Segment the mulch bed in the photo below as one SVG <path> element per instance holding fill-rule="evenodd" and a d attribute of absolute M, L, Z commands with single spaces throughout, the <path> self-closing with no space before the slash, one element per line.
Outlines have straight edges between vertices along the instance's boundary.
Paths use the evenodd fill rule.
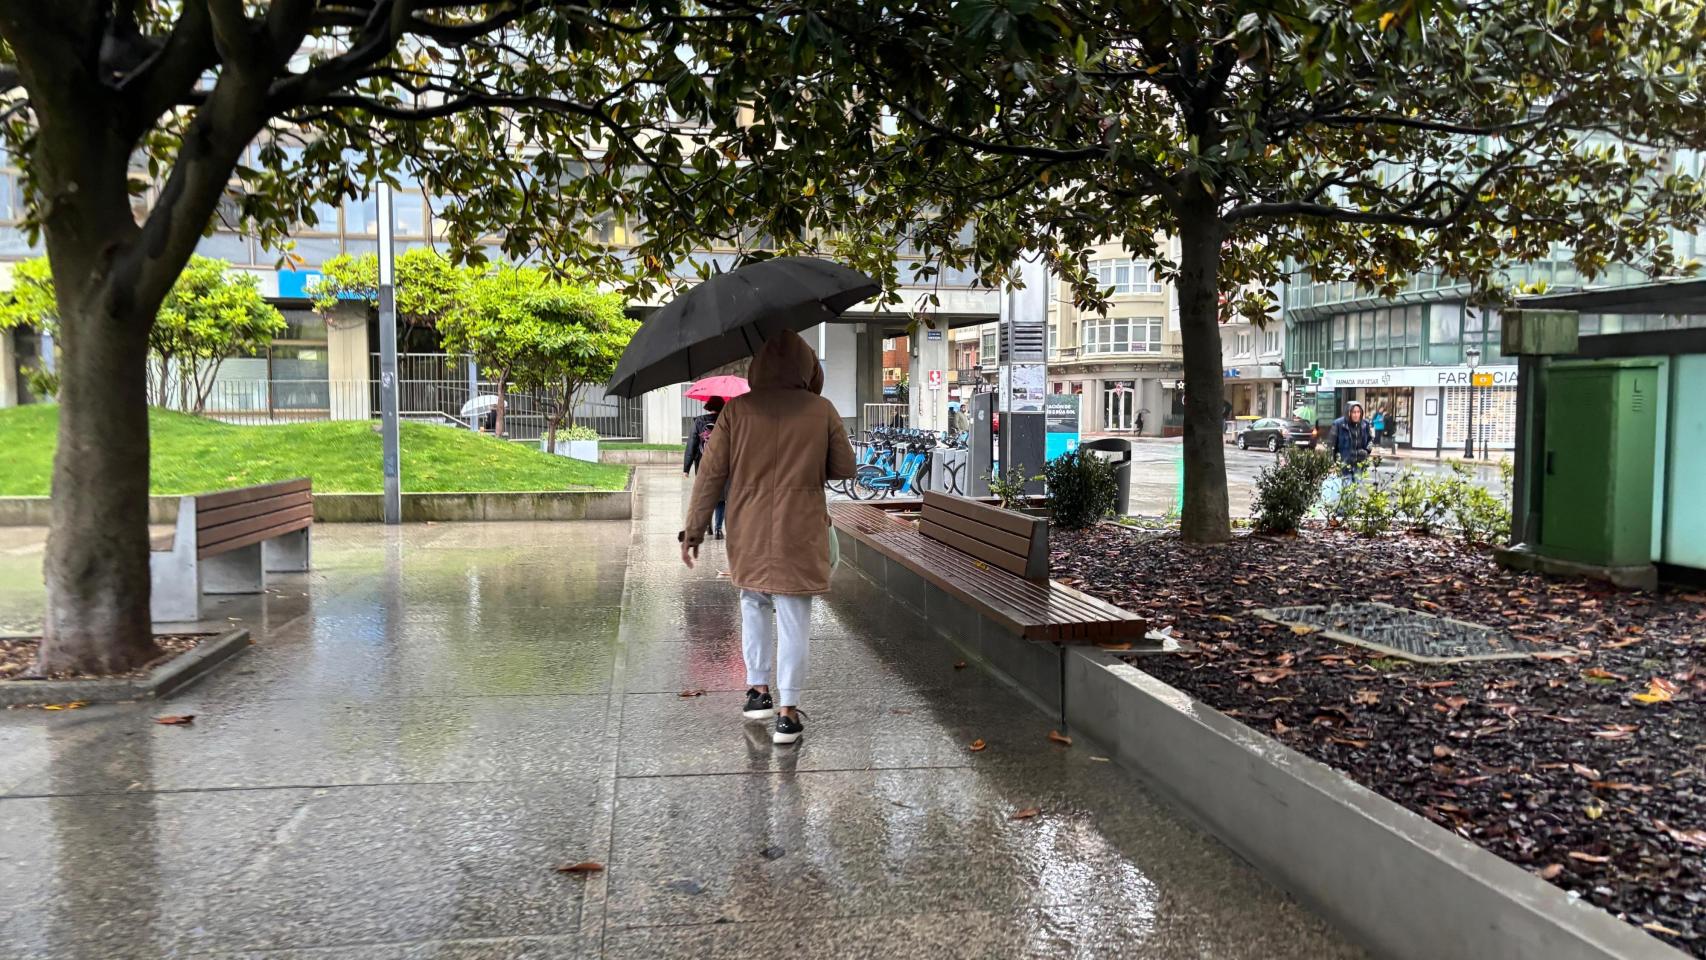
<path fill-rule="evenodd" d="M 1230 544 L 1208 547 L 1103 528 L 1053 534 L 1052 576 L 1166 625 L 1192 649 L 1176 657 L 1132 657 L 1135 666 L 1348 775 L 1352 779 L 1698 957 L 1706 952 L 1706 591 L 1623 592 L 1597 582 L 1550 579 L 1500 568 L 1485 551 L 1442 538 L 1401 535 L 1369 539 L 1317 526 L 1292 539 L 1238 534 Z M 1548 659 L 1419 665 L 1254 617 L 1253 608 L 1372 600 L 1492 626 L 1548 647 Z"/>
<path fill-rule="evenodd" d="M 161 652 L 159 656 L 136 670 L 115 674 L 93 674 L 70 672 L 57 673 L 45 676 L 34 674 L 33 670 L 39 638 L 33 637 L 12 637 L 0 638 L 0 681 L 14 680 L 123 679 L 140 679 L 163 663 L 192 650 L 202 642 L 211 638 L 214 634 L 195 634 L 191 635 L 158 635 L 154 639 Z"/>

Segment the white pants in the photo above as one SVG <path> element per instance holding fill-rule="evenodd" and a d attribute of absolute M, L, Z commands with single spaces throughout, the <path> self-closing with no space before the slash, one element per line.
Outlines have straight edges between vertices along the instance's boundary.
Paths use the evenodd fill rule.
<path fill-rule="evenodd" d="M 743 589 L 741 596 L 743 654 L 747 670 L 747 681 L 750 686 L 770 686 L 775 671 L 774 703 L 778 706 L 797 707 L 808 668 L 809 636 L 812 596 L 774 595 Z"/>

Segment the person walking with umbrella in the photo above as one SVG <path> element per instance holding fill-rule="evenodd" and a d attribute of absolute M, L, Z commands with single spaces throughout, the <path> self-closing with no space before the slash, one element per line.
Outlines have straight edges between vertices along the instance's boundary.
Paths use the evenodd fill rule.
<path fill-rule="evenodd" d="M 694 419 L 692 430 L 685 443 L 684 458 L 684 475 L 690 475 L 700 465 L 711 438 L 719 413 L 725 405 L 725 399 L 719 396 L 712 396 L 704 401 L 705 412 Z M 724 520 L 726 501 L 720 498 L 714 510 L 712 534 L 714 539 L 723 540 Z"/>
<path fill-rule="evenodd" d="M 795 331 L 785 328 L 769 336 L 752 361 L 748 379 L 752 392 L 729 401 L 720 413 L 702 454 L 684 529 L 679 535 L 683 562 L 691 569 L 721 500 L 726 496 L 728 520 L 727 554 L 732 582 L 740 591 L 743 650 L 749 686 L 742 714 L 749 719 L 775 719 L 773 744 L 795 743 L 803 736 L 804 722 L 798 706 L 806 679 L 812 598 L 829 591 L 829 519 L 824 493 L 825 481 L 852 478 L 856 461 L 840 415 L 831 402 L 820 395 L 824 375 L 815 353 Z"/>

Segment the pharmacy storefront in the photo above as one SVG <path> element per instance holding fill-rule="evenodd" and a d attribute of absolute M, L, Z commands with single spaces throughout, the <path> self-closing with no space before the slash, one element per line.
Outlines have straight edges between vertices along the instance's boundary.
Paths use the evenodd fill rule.
<path fill-rule="evenodd" d="M 1385 411 L 1390 433 L 1399 446 L 1444 453 L 1461 452 L 1473 422 L 1476 448 L 1495 451 L 1515 449 L 1518 369 L 1515 365 L 1488 365 L 1473 372 L 1491 376 L 1491 386 L 1472 387 L 1472 371 L 1466 366 L 1427 366 L 1323 371 L 1318 389 L 1332 400 L 1321 409 L 1341 410 L 1351 402 L 1360 402 L 1370 419 L 1378 411 Z"/>

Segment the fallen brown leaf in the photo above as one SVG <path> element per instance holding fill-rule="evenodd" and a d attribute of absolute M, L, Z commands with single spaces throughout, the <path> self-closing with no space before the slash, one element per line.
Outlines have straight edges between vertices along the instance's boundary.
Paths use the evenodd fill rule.
<path fill-rule="evenodd" d="M 1611 726 L 1602 730 L 1593 731 L 1590 735 L 1596 738 L 1608 740 L 1618 740 L 1630 738 L 1638 729 L 1635 725 L 1618 725 Z"/>
<path fill-rule="evenodd" d="M 1066 746 L 1071 746 L 1073 741 L 1071 737 L 1063 734 L 1058 731 L 1051 730 L 1048 735 L 1048 739 L 1053 742 Z"/>
<path fill-rule="evenodd" d="M 1680 830 L 1661 823 L 1656 823 L 1674 840 L 1688 846 L 1706 848 L 1706 829 L 1686 830 Z"/>
<path fill-rule="evenodd" d="M 1685 936 L 1682 932 L 1671 928 L 1655 921 L 1650 921 L 1642 924 L 1642 928 L 1651 932 L 1667 935 L 1679 938 Z"/>
<path fill-rule="evenodd" d="M 1602 668 L 1595 667 L 1584 671 L 1583 676 L 1587 678 L 1619 681 L 1628 680 L 1627 676 L 1611 672 Z"/>
<path fill-rule="evenodd" d="M 1553 863 L 1543 868 L 1537 872 L 1542 879 L 1551 880 L 1558 876 L 1564 870 L 1564 865 L 1560 863 Z"/>
<path fill-rule="evenodd" d="M 1449 746 L 1442 744 L 1437 744 L 1432 749 L 1432 753 L 1434 757 L 1442 759 L 1450 757 L 1455 754 L 1455 750 Z"/>
<path fill-rule="evenodd" d="M 1458 682 L 1454 680 L 1446 680 L 1442 681 L 1438 681 L 1419 684 L 1422 689 L 1443 689 L 1455 686 Z"/>
<path fill-rule="evenodd" d="M 1293 624 L 1290 629 L 1293 634 L 1299 636 L 1306 636 L 1318 632 L 1318 628 L 1313 626 L 1302 624 Z"/>
<path fill-rule="evenodd" d="M 193 724 L 196 715 L 173 715 L 156 717 L 154 720 L 157 724 L 166 725 L 181 725 L 185 726 Z"/>
<path fill-rule="evenodd" d="M 1650 679 L 1648 690 L 1642 693 L 1632 695 L 1631 699 L 1637 702 L 1648 704 L 1655 704 L 1673 700 L 1679 691 L 1677 684 L 1665 678 L 1655 676 Z"/>
<path fill-rule="evenodd" d="M 1330 742 L 1351 747 L 1358 749 L 1368 749 L 1371 745 L 1370 741 L 1352 739 L 1335 736 L 1330 736 L 1326 739 Z"/>
<path fill-rule="evenodd" d="M 1592 781 L 1601 779 L 1601 775 L 1599 771 L 1579 763 L 1572 762 L 1569 767 L 1573 772 L 1585 779 Z"/>
<path fill-rule="evenodd" d="M 1589 863 L 1602 864 L 1610 862 L 1611 857 L 1607 856 L 1593 855 L 1577 851 L 1570 851 L 1567 856 L 1571 859 Z"/>
<path fill-rule="evenodd" d="M 1099 642 L 1095 645 L 1101 649 L 1113 651 L 1123 651 L 1132 649 L 1133 645 L 1130 641 L 1122 641 L 1120 642 Z"/>
<path fill-rule="evenodd" d="M 1361 705 L 1374 705 L 1379 703 L 1381 698 L 1377 691 L 1360 689 L 1354 692 L 1352 699 L 1354 703 Z"/>
<path fill-rule="evenodd" d="M 1281 667 L 1271 671 L 1254 674 L 1252 678 L 1259 684 L 1268 685 L 1289 677 L 1295 674 L 1295 670 L 1288 667 Z"/>
<path fill-rule="evenodd" d="M 1030 807 L 1018 811 L 1010 815 L 1009 819 L 1015 821 L 1031 819 L 1041 815 L 1042 809 L 1035 807 Z"/>
<path fill-rule="evenodd" d="M 976 739 L 968 745 L 968 749 L 973 752 L 978 752 L 983 751 L 986 747 L 985 741 L 981 739 Z"/>
<path fill-rule="evenodd" d="M 586 861 L 578 863 L 560 865 L 555 868 L 555 872 L 568 874 L 585 875 L 603 872 L 605 868 L 603 864 L 591 861 Z"/>
<path fill-rule="evenodd" d="M 706 692 L 704 689 L 683 690 L 678 696 L 682 699 L 690 699 L 704 696 Z"/>
<path fill-rule="evenodd" d="M 49 704 L 43 705 L 42 709 L 51 711 L 70 710 L 74 710 L 79 709 L 87 705 L 87 701 L 75 701 L 59 704 Z"/>
<path fill-rule="evenodd" d="M 1590 788 L 1624 792 L 1650 793 L 1653 788 L 1649 786 L 1617 781 L 1596 781 L 1590 781 Z"/>
<path fill-rule="evenodd" d="M 958 670 L 966 669 L 968 665 L 966 661 L 961 660 L 954 663 L 953 669 Z"/>

